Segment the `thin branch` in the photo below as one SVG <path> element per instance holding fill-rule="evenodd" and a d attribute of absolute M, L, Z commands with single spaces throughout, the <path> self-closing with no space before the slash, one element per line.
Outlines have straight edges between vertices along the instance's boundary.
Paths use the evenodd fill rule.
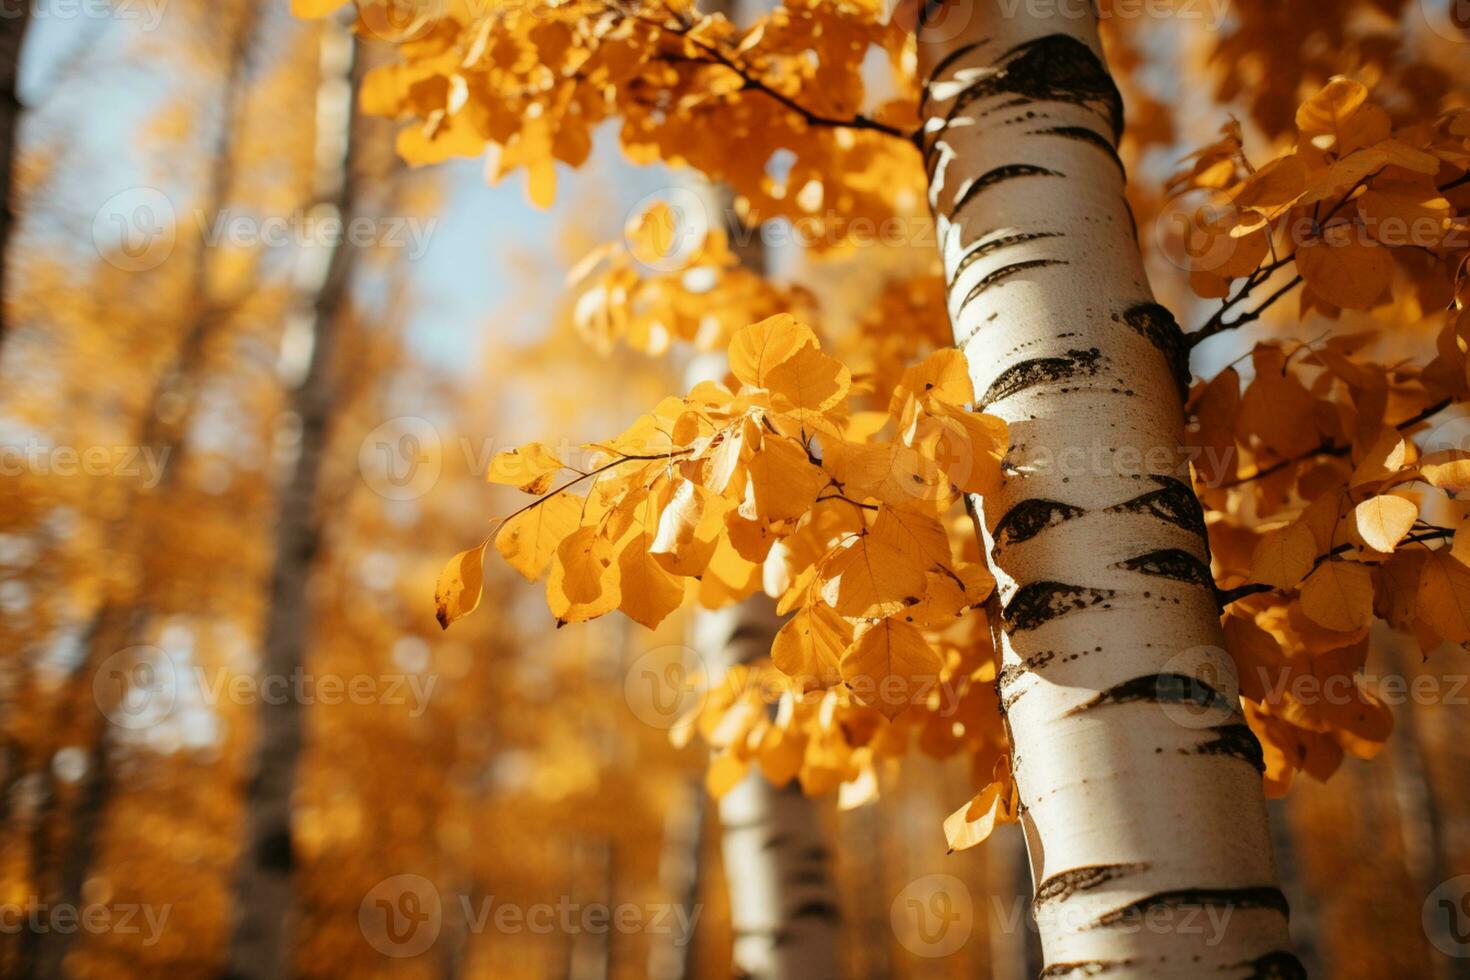
<path fill-rule="evenodd" d="M 1207 339 L 1223 331 L 1236 329 L 1260 318 L 1267 309 L 1302 282 L 1302 276 L 1296 275 L 1250 311 L 1243 313 L 1234 320 L 1227 322 L 1220 318 L 1214 318 L 1202 328 L 1187 336 L 1188 347 L 1192 348 Z M 1243 292 L 1248 292 L 1251 287 L 1247 287 Z"/>
<path fill-rule="evenodd" d="M 622 456 L 593 470 L 584 472 L 571 467 L 565 467 L 581 475 L 555 488 L 500 519 L 496 527 L 487 540 L 494 540 L 506 524 L 511 520 L 537 507 L 586 480 L 597 476 L 625 463 L 633 461 L 649 461 L 671 459 L 689 454 L 693 450 L 685 449 L 674 452 L 645 455 L 632 455 Z"/>
<path fill-rule="evenodd" d="M 1470 170 L 1458 177 L 1437 188 L 1439 192 L 1444 193 L 1470 183 Z"/>
<path fill-rule="evenodd" d="M 1253 595 L 1280 590 L 1280 587 L 1259 583 L 1247 583 L 1228 590 L 1216 590 L 1219 606 L 1222 611 L 1230 604 Z M 1454 529 L 1434 527 L 1435 529 L 1404 537 L 1403 543 L 1420 544 L 1454 537 Z M 1308 576 L 1327 560 L 1352 550 L 1355 546 L 1348 543 L 1344 543 L 1317 557 Z"/>
<path fill-rule="evenodd" d="M 1220 485 L 1220 489 L 1230 489 L 1271 475 L 1289 466 L 1322 456 L 1343 456 L 1350 452 L 1351 446 L 1339 444 L 1329 440 L 1300 455 L 1286 458 L 1260 469 L 1254 474 Z M 1445 409 L 1452 403 L 1452 399 L 1446 398 L 1427 407 L 1415 415 L 1396 424 L 1395 428 L 1402 432 L 1432 417 Z"/>
<path fill-rule="evenodd" d="M 686 42 L 705 54 L 708 60 L 701 63 L 727 68 L 741 78 L 744 84 L 743 89 L 761 92 L 803 118 L 810 126 L 862 130 L 880 133 L 914 145 L 914 135 L 861 114 L 848 118 L 829 117 L 810 110 L 752 73 L 747 66 L 730 58 L 714 46 L 689 35 L 687 27 L 681 30 L 645 16 L 617 11 L 624 16 Z M 699 59 L 686 59 L 699 64 Z"/>

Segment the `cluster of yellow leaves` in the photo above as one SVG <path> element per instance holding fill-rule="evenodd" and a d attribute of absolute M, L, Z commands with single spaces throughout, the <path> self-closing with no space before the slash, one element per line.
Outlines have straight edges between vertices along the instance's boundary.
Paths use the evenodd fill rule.
<path fill-rule="evenodd" d="M 849 368 L 822 351 L 815 333 L 787 313 L 737 331 L 729 346 L 730 384 L 700 383 L 684 398 L 670 397 L 614 439 L 586 446 L 586 467 L 570 466 L 538 443 L 497 455 L 487 477 L 493 482 L 516 486 L 538 498 L 503 521 L 485 543 L 450 560 L 436 594 L 445 626 L 478 604 L 479 564 L 490 544 L 527 579 L 546 577 L 548 606 L 560 624 L 585 621 L 618 610 L 651 629 L 688 600 L 715 609 L 765 590 L 790 617 L 776 637 L 771 658 L 802 707 L 794 717 L 831 724 L 836 710 L 892 719 L 919 705 L 929 744 L 980 739 L 993 766 L 998 718 L 982 724 L 973 709 L 993 700 L 994 665 L 977 607 L 991 595 L 995 583 L 979 559 L 974 534 L 957 512 L 964 493 L 985 493 L 997 485 L 1007 436 L 1003 422 L 968 409 L 975 395 L 960 351 L 939 350 L 901 375 L 886 411 L 851 411 L 853 384 Z M 790 726 L 769 728 L 754 711 L 745 730 L 728 718 L 738 697 L 705 704 L 706 729 L 739 730 L 740 738 L 723 740 L 724 772 L 757 758 L 775 775 L 783 764 L 768 758 Z M 820 736 L 799 724 L 814 754 L 803 785 L 825 785 L 819 769 L 854 779 L 871 764 L 871 753 L 835 764 L 832 738 L 844 739 L 848 754 L 868 746 L 838 731 Z M 803 695 L 830 689 L 836 700 L 814 715 Z M 944 689 L 967 701 L 960 716 Z"/>
<path fill-rule="evenodd" d="M 718 798 L 739 782 L 754 766 L 778 787 L 795 778 L 808 795 L 836 792 L 841 810 L 862 806 L 877 797 L 879 773 L 886 762 L 898 763 L 913 745 L 935 759 L 967 752 L 976 783 L 985 783 L 1005 763 L 1007 749 L 994 686 L 996 667 L 983 616 L 968 617 L 968 628 L 930 639 L 943 661 L 931 684 L 912 692 L 912 703 L 905 712 L 889 719 L 880 705 L 864 704 L 852 689 L 841 686 L 809 693 L 768 661 L 734 667 L 718 680 L 701 702 L 671 733 L 680 746 L 697 734 L 715 751 L 705 779 L 708 790 Z"/>
<path fill-rule="evenodd" d="M 631 219 L 623 241 L 606 243 L 590 252 L 568 275 L 568 285 L 577 292 L 573 321 L 579 333 L 604 354 L 619 342 L 654 356 L 665 353 L 676 340 L 703 350 L 722 350 L 739 327 L 784 311 L 795 311 L 809 318 L 816 301 L 800 287 L 780 287 L 743 264 L 731 247 L 727 233 L 697 216 L 683 214 L 661 201 Z"/>
<path fill-rule="evenodd" d="M 1370 629 L 1377 619 L 1415 636 L 1426 657 L 1446 643 L 1470 645 L 1470 532 L 1463 531 L 1470 513 L 1456 497 L 1470 486 L 1470 420 L 1462 415 L 1470 394 L 1467 382 L 1470 313 L 1461 312 L 1440 331 L 1439 356 L 1425 368 L 1379 365 L 1364 354 L 1372 334 L 1333 337 L 1318 346 L 1262 342 L 1252 353 L 1254 375 L 1244 389 L 1234 367 L 1194 389 L 1192 438 L 1203 499 L 1211 513 L 1211 543 L 1221 587 L 1240 590 L 1226 620 L 1227 644 L 1238 665 L 1249 718 L 1266 751 L 1268 790 L 1283 791 L 1297 769 L 1325 779 L 1347 752 L 1366 758 L 1376 753 L 1390 733 L 1392 716 L 1363 678 Z"/>
<path fill-rule="evenodd" d="M 1296 146 L 1255 170 L 1243 155 L 1239 125 L 1227 123 L 1220 140 L 1191 157 L 1193 166 L 1170 182 L 1172 192 L 1203 189 L 1214 193 L 1188 224 L 1191 285 L 1201 297 L 1228 297 L 1233 280 L 1246 279 L 1249 286 L 1290 265 L 1304 283 L 1301 308 L 1335 316 L 1340 308 L 1369 309 L 1388 300 L 1397 265 L 1411 281 L 1424 308 L 1442 308 L 1450 298 L 1451 273 L 1457 272 L 1463 289 L 1465 263 L 1470 260 L 1470 225 L 1457 218 L 1444 190 L 1470 167 L 1470 111 L 1450 112 L 1434 122 L 1391 130 L 1388 112 L 1370 100 L 1365 85 L 1347 78 L 1335 78 L 1298 108 Z"/>
<path fill-rule="evenodd" d="M 915 128 L 912 41 L 900 25 L 889 22 L 883 4 L 861 0 L 788 0 L 742 31 L 721 14 L 704 15 L 682 0 L 630 4 L 606 0 L 572 0 L 541 4 L 463 0 L 430 4 L 435 15 L 415 19 L 397 8 L 412 8 L 418 0 L 360 0 L 359 29 L 395 42 L 401 61 L 369 73 L 361 93 L 366 111 L 412 122 L 399 136 L 399 153 L 419 165 L 495 149 L 493 177 L 524 169 L 531 200 L 543 207 L 555 199 L 557 162 L 578 168 L 590 154 L 592 129 L 609 118 L 621 119 L 621 143 L 630 160 L 688 165 L 735 188 L 753 224 L 779 217 L 810 220 L 820 229 L 816 240 L 835 243 L 851 220 L 882 221 L 892 214 L 896 201 L 922 202 L 923 176 L 918 154 L 904 136 Z M 863 71 L 870 50 L 884 55 L 891 67 L 891 101 L 870 106 Z M 299 13 L 319 15 L 342 4 L 296 0 Z M 386 31 L 382 7 L 399 30 Z"/>
<path fill-rule="evenodd" d="M 1397 120 L 1428 118 L 1456 97 L 1464 76 L 1455 69 L 1469 35 L 1455 4 L 1409 0 L 1319 0 L 1302 6 L 1274 3 L 1232 4 L 1223 23 L 1198 11 L 1175 18 L 1182 28 L 1200 30 L 1203 43 L 1198 49 L 1217 75 L 1216 98 L 1223 102 L 1240 101 L 1252 120 L 1269 138 L 1290 133 L 1294 123 L 1293 110 L 1304 88 L 1317 88 L 1336 75 L 1347 74 L 1373 81 Z"/>

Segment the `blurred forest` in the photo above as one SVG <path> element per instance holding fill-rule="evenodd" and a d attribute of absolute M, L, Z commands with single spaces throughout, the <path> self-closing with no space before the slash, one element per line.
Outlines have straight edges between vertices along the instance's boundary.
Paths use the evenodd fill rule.
<path fill-rule="evenodd" d="M 1 147 L 14 184 L 3 223 L 4 313 L 0 328 L 0 782 L 0 975 L 11 977 L 221 977 L 250 942 L 284 944 L 293 974 L 308 978 L 724 977 L 734 940 L 717 817 L 705 797 L 706 746 L 671 741 L 675 720 L 648 665 L 690 642 L 679 616 L 648 632 L 619 616 L 558 630 L 536 585 L 489 561 L 482 609 L 447 633 L 434 621 L 433 590 L 438 569 L 515 496 L 483 481 L 492 454 L 533 436 L 577 444 L 610 433 L 678 383 L 679 364 L 587 341 L 562 276 L 594 245 L 617 237 L 648 188 L 682 184 L 660 168 L 635 173 L 601 143 L 567 203 L 533 216 L 518 181 L 487 189 L 477 169 L 410 169 L 397 159 L 393 123 L 361 113 L 353 94 L 364 70 L 392 56 L 338 19 L 296 20 L 284 0 L 120 0 L 99 14 L 33 16 L 20 53 L 18 139 Z M 1420 921 L 1423 895 L 1470 866 L 1470 767 L 1464 686 L 1450 696 L 1392 704 L 1396 729 L 1379 761 L 1346 760 L 1331 782 L 1302 779 L 1271 809 L 1297 950 L 1314 977 L 1470 977 L 1470 960 L 1436 956 Z M 1018 831 L 1005 827 L 988 846 L 948 855 L 941 827 L 967 766 L 916 754 L 901 772 L 878 768 L 880 791 L 816 800 L 840 902 L 840 959 L 848 977 L 1030 977 L 1039 961 L 1025 909 L 1031 885 Z M 857 325 L 883 284 L 926 261 L 901 248 L 821 259 L 773 255 L 776 278 L 820 296 L 827 322 Z M 967 929 L 946 955 L 897 926 L 907 901 L 933 902 Z M 1375 640 L 1374 671 L 1414 677 L 1426 669 L 1414 644 L 1387 632 Z M 1180 122 L 1170 151 L 1213 133 L 1184 99 L 1150 105 Z M 545 928 L 519 916 L 539 907 L 573 910 Z M 1156 178 L 1182 154 L 1160 152 L 1138 165 Z M 628 929 L 582 913 L 632 908 Z M 396 920 L 426 923 L 405 941 Z M 288 908 L 284 937 L 267 923 Z"/>

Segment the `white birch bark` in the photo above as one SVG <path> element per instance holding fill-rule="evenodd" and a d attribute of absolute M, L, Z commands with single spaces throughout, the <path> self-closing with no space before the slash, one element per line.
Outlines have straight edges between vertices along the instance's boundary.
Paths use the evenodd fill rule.
<path fill-rule="evenodd" d="M 1048 977 L 1294 978 L 1306 975 L 1289 947 L 1286 904 L 1273 868 L 1260 776 L 1261 750 L 1239 713 L 1235 670 L 1224 648 L 1201 511 L 1180 449 L 1188 353 L 1174 318 L 1155 302 L 1144 272 L 1116 145 L 1122 128 L 1122 103 L 1104 62 L 1090 5 L 979 0 L 928 0 L 920 14 L 923 144 L 957 344 L 968 354 L 981 409 L 1006 419 L 1012 430 L 1003 486 L 975 511 L 982 541 L 999 584 L 996 632 L 1002 653 L 1001 698 L 1011 737 Z"/>
<path fill-rule="evenodd" d="M 777 789 L 758 771 L 753 771 L 720 799 L 718 809 L 733 933 L 732 976 L 770 980 L 823 980 L 841 975 L 837 962 L 839 915 L 835 888 L 829 873 L 829 856 L 816 808 L 795 782 Z M 723 669 L 767 655 L 780 623 L 769 600 L 759 596 L 723 610 L 700 612 L 694 626 L 695 648 Z"/>

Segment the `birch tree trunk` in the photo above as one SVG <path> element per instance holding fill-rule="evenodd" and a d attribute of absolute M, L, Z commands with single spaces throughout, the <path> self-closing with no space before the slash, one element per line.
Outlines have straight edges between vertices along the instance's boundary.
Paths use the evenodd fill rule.
<path fill-rule="evenodd" d="M 839 914 L 826 845 L 815 807 L 794 782 L 777 789 L 759 771 L 753 771 L 720 800 L 718 808 L 733 932 L 732 975 L 766 980 L 823 980 L 841 975 L 837 963 Z M 696 650 L 713 655 L 723 668 L 757 659 L 769 651 L 779 624 L 773 605 L 759 596 L 723 610 L 699 613 L 694 628 Z"/>
<path fill-rule="evenodd" d="M 1306 976 L 1289 947 L 1286 901 L 1276 883 L 1260 779 L 1261 751 L 1239 712 L 1235 670 L 1224 648 L 1202 516 L 1181 447 L 1187 350 L 1174 318 L 1154 301 L 1144 272 L 1116 145 L 1123 126 L 1121 97 L 1105 65 L 1091 5 L 969 0 L 928 0 L 920 13 L 923 142 L 956 342 L 968 354 L 981 408 L 1008 421 L 1012 434 L 1002 488 L 974 512 L 999 587 L 996 627 L 1003 660 L 999 688 L 1012 742 L 1047 977 L 1294 978 Z"/>
<path fill-rule="evenodd" d="M 330 370 L 355 252 L 346 235 L 337 237 L 316 281 L 302 290 L 308 308 L 303 311 L 311 342 L 305 370 L 290 399 L 300 425 L 299 450 L 285 477 L 276 531 L 276 546 L 260 670 L 261 677 L 291 677 L 303 665 L 310 626 L 310 576 L 322 532 L 316 494 L 326 456 L 335 392 Z M 245 800 L 245 837 L 235 878 L 236 919 L 226 974 L 232 980 L 272 980 L 293 975 L 291 934 L 292 880 L 295 865 L 291 823 L 292 800 L 303 742 L 302 706 L 295 697 L 260 699 L 254 769 Z M 323 98 L 319 98 L 317 193 L 332 206 L 344 229 L 352 226 L 357 204 L 353 149 L 361 68 L 359 45 L 339 23 L 322 23 Z"/>
<path fill-rule="evenodd" d="M 10 292 L 4 285 L 9 269 L 9 248 L 15 225 L 16 211 L 14 170 L 18 154 L 18 131 L 23 109 L 18 92 L 19 67 L 23 43 L 31 20 L 31 0 L 0 0 L 0 345 L 5 341 L 9 319 L 5 302 Z"/>

